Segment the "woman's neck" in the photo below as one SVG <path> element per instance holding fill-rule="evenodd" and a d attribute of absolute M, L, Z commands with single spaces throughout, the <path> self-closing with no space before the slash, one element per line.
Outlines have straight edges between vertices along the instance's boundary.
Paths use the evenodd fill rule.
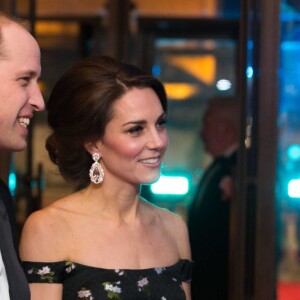
<path fill-rule="evenodd" d="M 83 198 L 87 208 L 91 214 L 97 214 L 109 219 L 114 222 L 119 223 L 130 223 L 135 222 L 136 218 L 138 217 L 140 200 L 139 195 L 139 187 L 125 186 L 127 187 L 121 186 L 108 187 L 108 184 L 100 186 L 91 185 L 82 191 L 84 196 Z"/>

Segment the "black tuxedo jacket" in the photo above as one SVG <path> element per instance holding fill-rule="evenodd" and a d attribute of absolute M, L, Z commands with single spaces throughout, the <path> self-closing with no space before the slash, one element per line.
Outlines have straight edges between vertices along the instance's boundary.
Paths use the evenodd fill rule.
<path fill-rule="evenodd" d="M 229 216 L 230 200 L 223 200 L 223 192 L 220 186 L 221 181 L 227 176 L 232 176 L 237 154 L 235 152 L 231 157 L 217 157 L 205 172 L 200 182 L 196 193 L 190 208 L 188 223 L 191 247 L 192 257 L 194 264 L 192 284 L 192 299 L 223 300 L 227 299 L 228 289 L 228 270 L 229 248 Z"/>
<path fill-rule="evenodd" d="M 11 196 L 7 187 L 4 182 L 0 180 L 0 246 L 2 257 L 6 270 L 9 286 L 10 300 L 30 300 L 30 294 L 28 284 L 25 276 L 21 267 L 18 255 L 17 237 L 15 229 L 15 217 L 13 204 Z"/>

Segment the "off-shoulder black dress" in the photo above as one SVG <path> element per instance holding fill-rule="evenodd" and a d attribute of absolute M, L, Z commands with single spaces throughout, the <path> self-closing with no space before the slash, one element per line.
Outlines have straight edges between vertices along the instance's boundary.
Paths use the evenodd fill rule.
<path fill-rule="evenodd" d="M 52 263 L 32 262 L 23 262 L 23 267 L 29 283 L 59 283 L 63 284 L 63 300 L 73 300 L 77 299 L 84 300 L 108 300 L 112 299 L 125 300 L 185 300 L 185 294 L 182 288 L 182 282 L 190 282 L 192 270 L 192 262 L 180 259 L 178 262 L 171 266 L 136 270 L 128 269 L 108 269 L 89 266 L 71 262 L 56 262 Z"/>

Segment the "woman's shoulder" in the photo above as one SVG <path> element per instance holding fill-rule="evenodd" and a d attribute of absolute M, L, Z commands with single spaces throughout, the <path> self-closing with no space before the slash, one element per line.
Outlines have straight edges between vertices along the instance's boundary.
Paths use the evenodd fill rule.
<path fill-rule="evenodd" d="M 165 227 L 166 227 L 169 232 L 174 232 L 174 234 L 178 234 L 178 232 L 182 232 L 182 230 L 185 234 L 187 229 L 186 223 L 183 217 L 177 213 L 173 212 L 166 208 L 160 207 L 146 201 L 145 200 L 145 205 L 147 205 L 153 215 L 156 216 L 156 219 L 159 220 L 160 224 Z"/>
<path fill-rule="evenodd" d="M 57 226 L 59 227 L 61 222 L 63 222 L 66 211 L 65 206 L 66 208 L 66 204 L 68 202 L 67 198 L 63 198 L 58 200 L 57 200 L 43 209 L 33 212 L 27 219 L 25 223 L 24 227 L 35 227 L 36 229 L 40 228 L 41 229 L 46 229 L 50 227 L 53 229 L 53 228 Z"/>
<path fill-rule="evenodd" d="M 43 259 L 45 255 L 45 259 L 59 259 L 55 255 L 57 247 L 61 247 L 66 239 L 66 230 L 68 222 L 67 214 L 62 203 L 63 199 L 62 199 L 46 207 L 31 214 L 27 219 L 23 227 L 20 244 L 20 252 L 22 260 L 30 260 Z"/>
<path fill-rule="evenodd" d="M 153 206 L 156 212 L 167 225 L 169 224 L 172 226 L 178 226 L 180 227 L 185 226 L 185 222 L 183 218 L 178 214 L 169 210 L 169 209 L 157 206 Z"/>
<path fill-rule="evenodd" d="M 187 224 L 183 216 L 180 215 L 165 208 L 158 207 L 153 205 L 153 209 L 158 216 L 160 226 L 162 226 L 165 230 L 172 238 L 175 243 L 178 250 L 179 256 L 181 258 L 190 260 L 191 258 L 189 243 Z"/>

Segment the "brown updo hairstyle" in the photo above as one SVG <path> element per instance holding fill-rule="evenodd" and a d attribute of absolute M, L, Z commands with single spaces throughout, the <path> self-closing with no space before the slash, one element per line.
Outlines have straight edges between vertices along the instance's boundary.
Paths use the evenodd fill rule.
<path fill-rule="evenodd" d="M 152 88 L 157 95 L 165 113 L 167 109 L 167 100 L 165 91 L 161 82 L 151 75 L 130 64 L 120 62 L 110 57 L 104 56 L 96 56 L 87 58 L 78 62 L 65 73 L 58 81 L 53 89 L 47 104 L 48 118 L 48 122 L 52 132 L 46 142 L 46 148 L 49 154 L 50 159 L 58 166 L 60 172 L 64 179 L 73 183 L 79 188 L 87 186 L 90 182 L 89 175 L 89 169 L 93 161 L 90 155 L 84 147 L 87 142 L 92 142 L 101 139 L 104 134 L 106 126 L 113 116 L 113 104 L 124 95 L 132 88 Z"/>

